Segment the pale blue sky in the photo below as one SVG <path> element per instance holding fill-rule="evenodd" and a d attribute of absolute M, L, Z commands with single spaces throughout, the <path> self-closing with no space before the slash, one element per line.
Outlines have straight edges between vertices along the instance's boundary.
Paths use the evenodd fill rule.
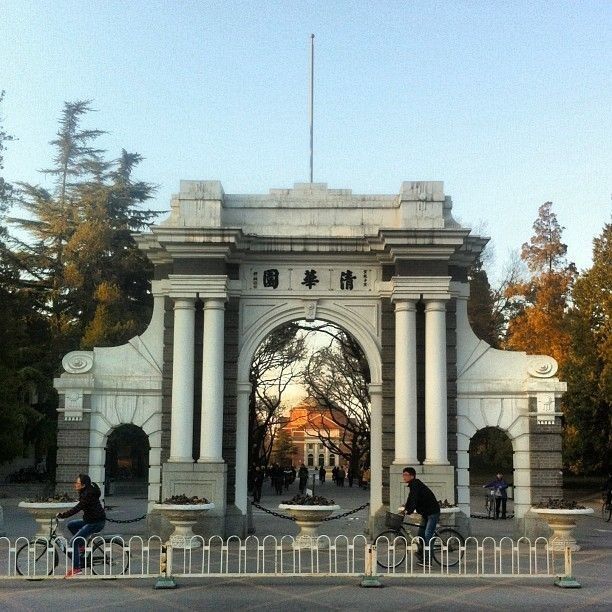
<path fill-rule="evenodd" d="M 453 199 L 455 216 L 468 226 L 487 226 L 484 232 L 492 237 L 499 267 L 530 236 L 539 205 L 551 199 L 569 247 L 569 256 L 581 269 L 589 265 L 593 238 L 610 219 L 612 187 L 612 35 L 612 2 L 546 2 L 276 1 L 239 2 L 0 0 L 0 89 L 7 90 L 2 112 L 5 128 L 19 139 L 6 151 L 5 178 L 46 184 L 36 170 L 48 166 L 52 152 L 48 143 L 54 136 L 64 100 L 92 99 L 96 111 L 84 125 L 110 131 L 100 142 L 114 157 L 122 147 L 145 156 L 137 176 L 160 185 L 153 207 L 166 211 L 181 179 L 220 179 L 227 193 L 262 193 L 309 180 L 308 83 L 310 32 L 315 33 L 315 181 L 361 193 L 397 193 L 403 180 L 442 180 Z"/>

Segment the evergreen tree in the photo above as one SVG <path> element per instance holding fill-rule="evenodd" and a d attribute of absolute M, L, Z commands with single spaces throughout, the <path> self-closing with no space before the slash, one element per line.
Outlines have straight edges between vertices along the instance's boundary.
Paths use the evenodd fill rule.
<path fill-rule="evenodd" d="M 21 241 L 18 253 L 28 284 L 36 296 L 35 307 L 49 317 L 55 350 L 52 358 L 56 362 L 67 352 L 81 345 L 86 348 L 125 342 L 148 322 L 151 298 L 146 291 L 152 268 L 138 250 L 130 232 L 142 228 L 157 215 L 154 211 L 138 209 L 138 205 L 150 198 L 153 190 L 152 185 L 132 179 L 132 171 L 142 159 L 139 155 L 125 152 L 114 163 L 102 159 L 103 150 L 92 146 L 103 131 L 81 128 L 82 117 L 92 110 L 88 100 L 65 104 L 57 138 L 50 142 L 55 148 L 54 167 L 43 171 L 55 177 L 55 189 L 51 192 L 36 185 L 20 184 L 20 202 L 30 217 L 13 219 L 14 223 L 29 234 L 33 242 Z"/>
<path fill-rule="evenodd" d="M 568 390 L 563 399 L 565 419 L 564 460 L 575 472 L 607 473 L 612 467 L 612 225 L 608 222 L 601 233 L 593 242 L 593 265 L 576 280 L 573 292 L 573 304 L 568 319 L 571 342 L 568 357 L 562 369 L 562 377 L 568 384 Z"/>
<path fill-rule="evenodd" d="M 138 207 L 152 195 L 153 186 L 132 178 L 133 170 L 143 158 L 124 151 L 118 160 L 108 161 L 103 158 L 103 151 L 94 145 L 103 131 L 81 128 L 82 119 L 91 111 L 89 100 L 64 104 L 57 137 L 51 143 L 55 150 L 52 167 L 42 172 L 54 178 L 54 187 L 48 190 L 37 185 L 18 183 L 13 191 L 13 201 L 20 205 L 29 215 L 9 220 L 27 236 L 21 240 L 11 235 L 11 248 L 4 249 L 5 260 L 11 260 L 15 286 L 13 306 L 23 308 L 20 315 L 11 314 L 4 346 L 11 346 L 12 365 L 20 371 L 12 378 L 22 409 L 24 438 L 37 442 L 39 453 L 52 452 L 51 443 L 54 439 L 57 397 L 52 387 L 53 376 L 58 374 L 61 359 L 66 353 L 79 347 L 121 344 L 144 328 L 150 317 L 151 297 L 148 291 L 152 265 L 140 254 L 131 233 L 142 228 L 158 214 Z"/>
<path fill-rule="evenodd" d="M 483 261 L 480 256 L 472 266 L 468 275 L 470 286 L 470 296 L 468 302 L 468 318 L 473 331 L 480 338 L 493 347 L 498 347 L 504 323 L 504 319 L 499 307 L 499 303 L 489 281 L 487 273 L 483 265 Z"/>
<path fill-rule="evenodd" d="M 17 262 L 9 247 L 9 237 L 5 223 L 5 215 L 10 206 L 14 187 L 3 177 L 4 157 L 7 143 L 15 139 L 3 129 L 0 114 L 0 321 L 0 423 L 0 463 L 10 460 L 24 451 L 26 444 L 34 440 L 44 431 L 43 416 L 37 407 L 44 410 L 48 387 L 41 369 L 41 353 L 38 343 L 45 338 L 46 325 L 31 308 L 29 292 L 21 286 Z M 40 436 L 41 443 L 49 443 L 48 436 Z M 47 449 L 38 448 L 38 456 Z M 4 92 L 0 92 L 0 104 L 4 97 Z"/>
<path fill-rule="evenodd" d="M 562 228 L 552 210 L 552 202 L 547 202 L 539 208 L 539 215 L 533 226 L 534 233 L 529 242 L 522 245 L 521 258 L 526 264 L 531 276 L 528 281 L 512 283 L 506 290 L 506 296 L 514 301 L 515 313 L 509 321 L 505 342 L 505 348 L 525 351 L 531 354 L 543 354 L 552 355 L 561 365 L 567 355 L 570 339 L 564 322 L 572 285 L 576 273 L 574 264 L 568 264 L 565 258 L 567 246 L 561 242 Z"/>

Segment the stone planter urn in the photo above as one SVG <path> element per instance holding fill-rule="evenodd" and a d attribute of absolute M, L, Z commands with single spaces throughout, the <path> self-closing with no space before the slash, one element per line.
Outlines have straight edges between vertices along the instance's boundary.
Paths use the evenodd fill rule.
<path fill-rule="evenodd" d="M 308 505 L 286 504 L 280 504 L 278 508 L 296 519 L 296 522 L 300 530 L 295 539 L 296 545 L 308 547 L 313 545 L 317 545 L 318 532 L 318 528 L 322 521 L 329 516 L 335 511 L 340 509 L 340 505 Z M 325 548 L 326 542 L 322 541 L 318 541 L 318 548 Z"/>
<path fill-rule="evenodd" d="M 546 521 L 553 533 L 549 539 L 550 545 L 553 550 L 564 550 L 568 546 L 573 551 L 578 551 L 580 548 L 573 534 L 577 517 L 593 514 L 594 510 L 591 508 L 571 509 L 553 508 L 537 508 L 533 507 L 529 510 L 536 514 Z"/>
<path fill-rule="evenodd" d="M 50 520 L 54 518 L 57 513 L 63 512 L 75 506 L 79 502 L 31 502 L 21 501 L 17 506 L 25 509 L 32 515 L 36 522 L 36 532 L 33 538 L 40 539 L 48 539 L 50 532 Z"/>
<path fill-rule="evenodd" d="M 170 522 L 174 529 L 169 537 L 168 544 L 175 548 L 191 549 L 201 547 L 202 543 L 200 539 L 196 537 L 193 531 L 193 527 L 197 522 L 202 513 L 209 511 L 215 507 L 213 503 L 186 504 L 157 503 L 153 505 L 153 510 L 159 511 Z"/>

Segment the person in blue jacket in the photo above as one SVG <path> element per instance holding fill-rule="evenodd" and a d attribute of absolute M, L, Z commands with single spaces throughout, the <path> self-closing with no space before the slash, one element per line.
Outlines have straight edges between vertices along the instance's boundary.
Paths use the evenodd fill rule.
<path fill-rule="evenodd" d="M 501 519 L 506 519 L 507 493 L 508 484 L 505 481 L 502 473 L 497 473 L 496 479 L 485 485 L 483 485 L 483 488 L 488 488 L 494 490 L 495 494 L 495 519 L 500 519 L 500 506 L 501 508 Z"/>

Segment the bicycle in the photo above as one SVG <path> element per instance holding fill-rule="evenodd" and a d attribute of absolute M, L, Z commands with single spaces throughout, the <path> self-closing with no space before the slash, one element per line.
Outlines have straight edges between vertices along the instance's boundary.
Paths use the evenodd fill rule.
<path fill-rule="evenodd" d="M 16 552 L 16 570 L 19 575 L 26 576 L 35 576 L 52 575 L 59 564 L 60 558 L 64 558 L 67 569 L 71 564 L 72 553 L 66 539 L 62 536 L 57 534 L 59 519 L 51 519 L 49 537 L 44 539 L 39 538 L 23 544 Z M 84 568 L 91 568 L 92 574 L 99 575 L 116 576 L 127 572 L 129 565 L 129 552 L 124 550 L 123 543 L 117 535 L 109 535 L 93 534 L 87 540 L 85 550 L 85 559 Z"/>
<path fill-rule="evenodd" d="M 387 512 L 385 523 L 388 528 L 379 534 L 375 539 L 377 554 L 377 564 L 381 567 L 387 569 L 396 568 L 404 562 L 409 549 L 416 539 L 418 547 L 422 547 L 422 539 L 414 536 L 408 528 L 419 528 L 420 524 L 405 522 L 403 514 Z M 430 554 L 434 561 L 439 565 L 446 567 L 452 567 L 458 564 L 464 554 L 465 539 L 461 533 L 451 527 L 442 527 L 438 525 L 430 542 Z"/>
<path fill-rule="evenodd" d="M 485 494 L 485 510 L 488 520 L 495 516 L 495 502 L 496 498 L 495 493 L 495 489 L 491 488 L 489 493 Z"/>
<path fill-rule="evenodd" d="M 610 522 L 612 515 L 612 503 L 608 501 L 609 496 L 607 492 L 605 492 L 602 497 L 602 519 L 607 522 Z"/>

